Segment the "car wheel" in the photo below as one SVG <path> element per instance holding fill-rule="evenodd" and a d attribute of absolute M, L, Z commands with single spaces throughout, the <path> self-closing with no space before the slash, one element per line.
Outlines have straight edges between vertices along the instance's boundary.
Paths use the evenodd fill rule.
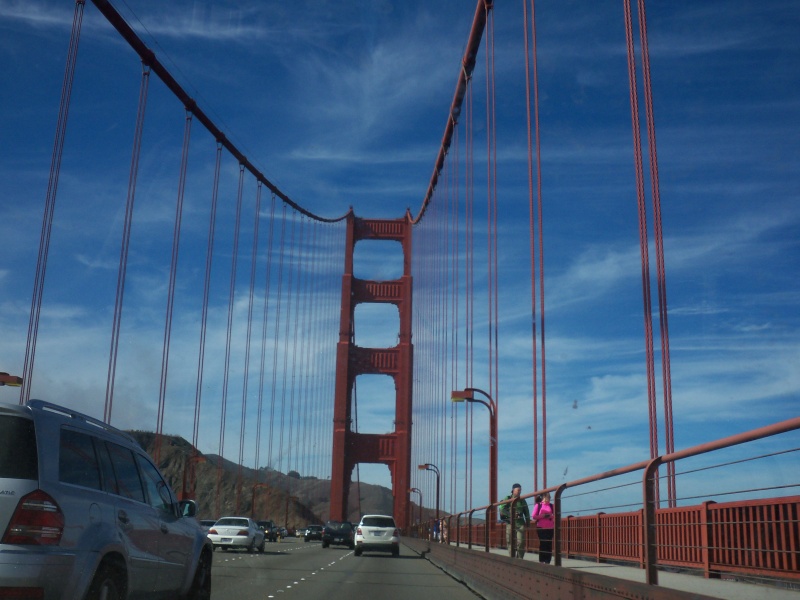
<path fill-rule="evenodd" d="M 125 585 L 123 577 L 118 571 L 109 565 L 103 564 L 98 570 L 91 584 L 86 596 L 86 600 L 122 600 L 125 589 Z"/>
<path fill-rule="evenodd" d="M 400 553 L 399 550 L 399 548 L 393 548 L 392 551 L 392 556 L 394 557 L 398 557 Z"/>
<path fill-rule="evenodd" d="M 349 546 L 349 547 L 351 550 L 355 549 L 355 545 L 351 543 Z"/>
<path fill-rule="evenodd" d="M 266 539 L 264 538 L 258 548 L 260 553 L 262 553 L 265 551 Z"/>
<path fill-rule="evenodd" d="M 323 548 L 327 548 L 329 547 L 329 543 L 325 542 L 323 542 L 322 545 Z"/>
<path fill-rule="evenodd" d="M 248 553 L 253 553 L 255 549 L 255 538 L 253 538 L 249 545 L 248 545 L 246 549 Z"/>
<path fill-rule="evenodd" d="M 211 596 L 211 556 L 204 552 L 200 557 L 191 588 L 187 596 L 186 600 L 210 600 Z"/>
<path fill-rule="evenodd" d="M 362 550 L 360 549 L 356 549 L 355 548 L 354 555 L 358 557 L 362 555 Z"/>

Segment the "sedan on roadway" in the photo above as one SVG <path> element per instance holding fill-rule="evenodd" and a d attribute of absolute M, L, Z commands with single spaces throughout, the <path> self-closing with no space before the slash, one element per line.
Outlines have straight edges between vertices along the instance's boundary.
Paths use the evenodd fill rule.
<path fill-rule="evenodd" d="M 392 556 L 399 556 L 399 541 L 400 533 L 392 516 L 382 515 L 364 515 L 356 528 L 355 539 L 355 556 L 361 556 L 363 551 L 376 551 L 391 552 Z"/>
<path fill-rule="evenodd" d="M 252 519 L 245 517 L 222 517 L 208 530 L 208 537 L 211 541 L 215 551 L 219 546 L 224 550 L 231 548 L 243 548 L 252 553 L 256 548 L 262 553 L 265 549 L 265 534 Z"/>

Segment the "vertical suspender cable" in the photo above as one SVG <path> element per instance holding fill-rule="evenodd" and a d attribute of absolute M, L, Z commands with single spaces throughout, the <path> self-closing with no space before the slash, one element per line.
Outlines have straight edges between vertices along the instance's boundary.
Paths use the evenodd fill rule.
<path fill-rule="evenodd" d="M 322 325 L 326 318 L 330 294 L 327 286 L 328 262 L 333 254 L 327 250 L 329 232 L 321 228 L 315 253 L 323 258 L 315 257 L 314 264 L 319 264 L 320 268 L 314 279 L 315 284 L 314 299 L 311 325 L 313 333 L 311 346 L 310 375 L 310 383 L 311 387 L 309 408 L 311 415 L 310 439 L 309 443 L 310 463 L 308 472 L 321 479 L 324 478 L 320 462 L 322 445 L 321 440 L 323 423 L 327 423 L 325 407 L 321 400 L 323 396 L 322 391 L 324 383 L 321 374 L 325 371 L 318 350 L 325 345 Z"/>
<path fill-rule="evenodd" d="M 465 378 L 467 387 L 473 387 L 474 353 L 474 314 L 475 299 L 474 294 L 474 265 L 475 251 L 474 228 L 474 101 L 473 87 L 471 81 L 467 88 L 466 102 L 467 106 L 466 133 L 467 140 L 466 173 L 466 198 L 465 215 L 466 225 L 465 229 L 466 269 L 466 323 L 467 333 L 465 337 Z"/>
<path fill-rule="evenodd" d="M 253 237 L 251 256 L 250 282 L 248 290 L 248 303 L 247 328 L 243 369 L 242 403 L 239 442 L 239 449 L 236 490 L 236 514 L 241 514 L 241 501 L 245 438 L 246 434 L 247 408 L 250 356 L 252 333 L 252 323 L 258 249 L 261 205 L 262 183 L 258 182 L 257 186 L 254 216 Z"/>
<path fill-rule="evenodd" d="M 85 0 L 76 0 L 72 29 L 60 101 L 48 186 L 45 203 L 30 314 L 20 396 L 20 404 L 24 404 L 29 399 L 35 356 L 48 255 L 63 148 L 65 138 L 71 94 L 76 64 Z"/>
<path fill-rule="evenodd" d="M 333 406 L 328 400 L 332 395 L 332 391 L 335 384 L 335 354 L 331 352 L 326 352 L 322 372 L 327 374 L 319 393 L 322 406 L 321 415 L 324 425 L 322 431 L 320 448 L 332 448 L 332 428 L 327 425 L 333 420 Z M 339 266 L 342 260 L 341 256 L 328 251 L 328 271 L 330 279 L 330 290 L 327 294 L 326 318 L 331 317 L 331 323 L 337 314 L 337 310 L 340 305 L 340 298 L 339 291 L 341 286 L 339 274 Z M 338 250 L 344 248 L 344 228 L 338 231 L 332 227 L 329 237 L 328 246 L 334 246 Z M 332 462 L 329 454 L 323 457 L 320 450 L 320 462 L 319 473 L 329 475 Z M 324 329 L 328 332 L 329 348 L 334 346 L 339 332 L 335 326 Z"/>
<path fill-rule="evenodd" d="M 294 258 L 295 245 L 294 238 L 297 221 L 293 213 L 292 218 L 289 245 L 289 265 L 286 298 L 286 307 L 287 306 L 284 331 L 283 348 L 283 365 L 282 378 L 280 428 L 279 435 L 279 448 L 278 471 L 282 470 L 284 451 L 284 438 L 286 405 L 287 379 L 289 353 L 288 348 L 290 341 L 290 327 L 292 316 L 292 308 L 291 299 L 293 291 L 294 279 L 295 257 Z M 287 461 L 287 471 L 289 466 Z"/>
<path fill-rule="evenodd" d="M 259 379 L 256 443 L 255 452 L 254 468 L 258 475 L 260 464 L 261 434 L 263 419 L 263 401 L 267 339 L 271 281 L 271 271 L 275 206 L 275 195 L 271 194 L 269 225 L 269 230 L 267 242 L 264 305 L 262 319 L 262 332 Z"/>
<path fill-rule="evenodd" d="M 289 279 L 287 287 L 287 314 L 285 322 L 284 345 L 283 382 L 281 403 L 280 438 L 280 446 L 281 452 L 279 460 L 279 470 L 282 470 L 284 452 L 286 456 L 286 473 L 291 469 L 291 443 L 292 439 L 291 422 L 293 411 L 293 407 L 291 403 L 291 389 L 290 393 L 289 412 L 290 413 L 289 434 L 287 444 L 284 449 L 285 414 L 287 407 L 287 386 L 292 384 L 287 382 L 289 350 L 290 341 L 296 344 L 296 340 L 290 338 L 290 328 L 292 319 L 296 317 L 296 308 L 292 311 L 292 296 L 295 284 L 294 270 L 299 269 L 295 255 L 295 250 L 297 245 L 294 241 L 294 233 L 297 226 L 297 215 L 293 215 L 290 239 L 289 258 L 290 262 Z M 289 500 L 292 495 L 292 477 L 287 479 L 287 510 Z M 302 239 L 302 221 L 300 227 L 300 236 Z M 284 525 L 289 527 L 288 522 Z"/>
<path fill-rule="evenodd" d="M 216 515 L 221 515 L 221 490 L 223 471 L 225 429 L 227 408 L 227 400 L 231 353 L 231 343 L 233 324 L 234 301 L 235 293 L 237 264 L 243 190 L 244 172 L 244 166 L 240 163 L 239 170 L 239 178 L 235 218 L 235 224 L 233 244 L 227 320 L 226 335 L 225 361 L 224 365 L 220 423 L 219 446 L 219 461 L 217 467 L 216 506 Z"/>
<path fill-rule="evenodd" d="M 496 411 L 499 411 L 499 368 L 498 345 L 499 303 L 498 288 L 498 238 L 497 219 L 498 215 L 497 192 L 497 176 L 495 90 L 494 45 L 494 22 L 491 3 L 486 1 L 486 30 L 487 40 L 486 49 L 487 147 L 487 198 L 488 218 L 487 227 L 488 249 L 489 343 L 489 395 L 494 398 Z"/>
<path fill-rule="evenodd" d="M 671 385 L 671 376 L 665 267 L 657 155 L 649 56 L 648 40 L 644 0 L 638 0 L 638 13 L 641 43 L 643 82 L 649 153 L 651 188 L 653 207 L 655 248 L 656 252 L 659 311 L 665 427 L 665 451 L 668 455 L 674 452 L 674 440 Z M 676 507 L 675 464 L 671 461 L 667 465 L 668 499 L 669 507 Z"/>
<path fill-rule="evenodd" d="M 113 399 L 121 322 L 128 256 L 132 223 L 136 184 L 143 131 L 150 71 L 150 67 L 143 63 L 143 67 L 133 145 L 125 214 L 123 227 L 115 304 L 112 331 L 104 411 L 104 422 L 110 423 L 113 404 Z"/>
<path fill-rule="evenodd" d="M 301 295 L 307 278 L 300 267 L 300 260 L 296 260 L 297 282 L 295 287 L 294 314 L 294 320 L 292 336 L 292 358 L 290 388 L 289 419 L 289 436 L 287 446 L 288 451 L 287 458 L 287 470 L 292 468 L 292 460 L 294 456 L 295 462 L 294 470 L 297 470 L 297 462 L 296 453 L 293 454 L 293 446 L 296 442 L 294 433 L 295 425 L 295 399 L 298 387 L 296 375 L 297 368 L 299 325 L 302 316 L 301 311 Z M 301 214 L 297 246 L 302 256 L 305 230 L 305 218 Z"/>
<path fill-rule="evenodd" d="M 650 454 L 652 459 L 658 455 L 657 424 L 654 371 L 650 281 L 646 215 L 641 146 L 636 73 L 631 14 L 630 0 L 623 0 L 625 18 L 631 110 L 638 211 L 639 215 L 639 229 L 641 260 L 641 272 L 643 292 L 644 325 L 650 434 Z M 656 490 L 659 485 L 656 479 Z"/>
<path fill-rule="evenodd" d="M 539 489 L 538 466 L 538 379 L 537 375 L 538 369 L 536 316 L 536 297 L 535 223 L 533 182 L 533 118 L 531 112 L 531 106 L 532 102 L 531 93 L 530 41 L 528 35 L 528 26 L 529 22 L 527 4 L 528 0 L 522 0 L 523 12 L 523 32 L 525 56 L 526 104 L 528 159 L 528 190 L 529 212 L 529 247 L 531 278 L 531 332 L 532 354 L 532 386 L 533 390 L 532 399 L 533 429 L 533 490 Z M 532 35 L 535 30 L 533 11 L 533 0 L 531 0 L 531 16 L 530 20 Z"/>
<path fill-rule="evenodd" d="M 207 251 L 204 282 L 199 345 L 194 417 L 192 444 L 196 451 L 199 444 L 199 428 L 204 370 L 204 357 L 205 353 L 209 298 L 211 283 L 211 272 L 213 257 L 219 185 L 219 179 L 221 164 L 222 146 L 218 141 L 216 146 L 214 171 L 207 246 Z M 194 462 L 190 462 L 191 467 L 190 478 L 193 490 L 195 481 L 194 472 Z"/>
<path fill-rule="evenodd" d="M 315 340 L 315 333 L 313 318 L 316 306 L 316 296 L 311 294 L 310 289 L 312 278 L 318 283 L 320 277 L 314 271 L 318 259 L 317 254 L 317 239 L 318 227 L 316 223 L 312 223 L 309 260 L 302 300 L 304 306 L 302 330 L 306 332 L 301 341 L 302 345 L 301 350 L 302 362 L 301 379 L 299 387 L 299 396 L 301 404 L 298 410 L 300 426 L 298 445 L 301 451 L 302 463 L 297 470 L 305 476 L 311 475 L 309 467 L 310 453 L 310 440 L 308 433 L 311 415 L 310 409 L 312 393 L 310 382 L 310 370 L 313 365 L 312 347 Z"/>
<path fill-rule="evenodd" d="M 537 376 L 540 368 L 541 376 L 542 411 L 542 486 L 547 487 L 546 367 L 545 352 L 544 276 L 543 217 L 541 154 L 539 112 L 537 42 L 536 35 L 535 0 L 530 0 L 530 16 L 531 36 L 529 44 L 527 33 L 527 13 L 525 18 L 526 92 L 528 139 L 529 204 L 532 319 L 533 385 L 534 472 L 533 470 L 534 489 L 538 489 L 539 484 L 538 469 L 539 430 L 538 423 L 538 396 L 539 384 Z M 536 245 L 535 241 L 538 236 L 539 304 L 541 359 L 537 358 L 536 273 Z M 533 195 L 533 148 L 536 152 L 537 210 L 534 218 Z M 533 91 L 533 117 L 531 113 L 531 87 L 530 76 L 531 68 L 528 64 L 531 45 L 532 51 Z M 535 134 L 535 141 L 532 141 L 532 130 Z M 537 221 L 537 230 L 534 229 L 534 221 Z M 525 0 L 522 9 L 526 8 Z"/>
<path fill-rule="evenodd" d="M 278 288 L 276 294 L 277 304 L 273 332 L 273 357 L 271 391 L 270 412 L 268 464 L 272 469 L 273 465 L 272 451 L 273 449 L 273 441 L 275 418 L 275 410 L 277 379 L 278 349 L 278 345 L 280 334 L 280 328 L 282 305 L 283 271 L 285 248 L 286 215 L 287 209 L 285 203 L 283 206 L 281 220 L 281 232 L 279 248 Z M 280 446 L 277 451 L 280 453 Z"/>
<path fill-rule="evenodd" d="M 184 201 L 192 120 L 192 112 L 185 110 L 185 122 L 176 208 L 168 290 L 163 343 L 156 432 L 154 458 L 157 465 L 160 461 L 161 437 L 163 431 L 166 391 L 168 376 L 169 355 L 174 307 L 175 286 L 177 274 L 183 205 Z"/>

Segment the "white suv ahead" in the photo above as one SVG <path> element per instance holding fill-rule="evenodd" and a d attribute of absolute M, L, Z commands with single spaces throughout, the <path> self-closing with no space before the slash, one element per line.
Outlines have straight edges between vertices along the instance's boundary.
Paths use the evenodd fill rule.
<path fill-rule="evenodd" d="M 131 436 L 91 417 L 43 401 L 31 400 L 25 406 L 0 404 L 0 598 L 37 598 L 43 600 L 115 600 L 136 597 L 202 600 L 210 599 L 212 553 L 214 549 L 194 517 L 197 506 L 191 501 L 178 501 L 151 460 Z"/>
<path fill-rule="evenodd" d="M 355 556 L 360 556 L 365 551 L 378 551 L 391 552 L 392 556 L 399 556 L 399 541 L 400 533 L 392 516 L 378 515 L 364 515 L 356 528 L 355 539 Z"/>

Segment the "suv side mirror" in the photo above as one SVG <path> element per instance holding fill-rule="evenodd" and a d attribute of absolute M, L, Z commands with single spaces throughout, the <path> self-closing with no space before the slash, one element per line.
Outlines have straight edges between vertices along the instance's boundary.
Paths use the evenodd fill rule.
<path fill-rule="evenodd" d="M 194 517 L 197 512 L 197 507 L 195 501 L 191 500 L 181 500 L 178 504 L 179 514 L 183 517 Z"/>

